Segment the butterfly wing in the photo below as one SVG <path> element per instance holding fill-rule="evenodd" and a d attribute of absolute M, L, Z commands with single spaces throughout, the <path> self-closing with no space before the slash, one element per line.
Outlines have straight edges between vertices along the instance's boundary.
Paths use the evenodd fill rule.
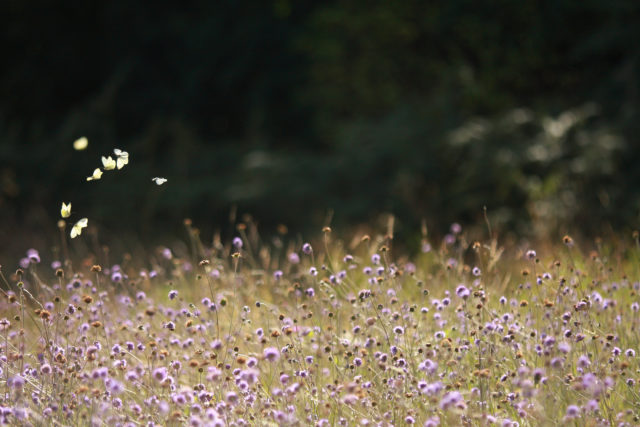
<path fill-rule="evenodd" d="M 117 167 L 118 169 L 122 169 L 127 163 L 128 165 L 128 157 L 118 157 L 117 160 Z"/>

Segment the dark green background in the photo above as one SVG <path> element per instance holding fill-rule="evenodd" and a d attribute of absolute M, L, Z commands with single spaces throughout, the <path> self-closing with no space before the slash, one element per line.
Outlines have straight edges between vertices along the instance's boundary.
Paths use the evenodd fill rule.
<path fill-rule="evenodd" d="M 445 232 L 450 222 L 481 223 L 483 205 L 487 206 L 495 227 L 527 234 L 543 227 L 552 232 L 601 233 L 603 229 L 637 228 L 640 205 L 640 153 L 638 109 L 640 102 L 640 2 L 630 0 L 478 1 L 238 1 L 70 2 L 6 0 L 0 3 L 1 66 L 0 71 L 0 237 L 6 247 L 17 232 L 53 233 L 61 201 L 72 201 L 76 219 L 85 216 L 108 232 L 136 231 L 143 238 L 174 233 L 187 215 L 206 231 L 227 223 L 230 207 L 236 204 L 239 213 L 251 213 L 267 231 L 280 221 L 299 231 L 318 230 L 331 208 L 335 227 L 374 222 L 382 212 L 395 212 L 403 230 L 416 230 L 423 217 L 435 232 Z M 105 174 L 100 182 L 86 183 L 85 178 L 115 146 L 129 151 L 132 163 L 120 172 Z M 73 152 L 72 141 L 85 134 L 91 142 L 88 151 Z M 159 188 L 150 182 L 151 176 L 166 176 L 170 182 Z"/>

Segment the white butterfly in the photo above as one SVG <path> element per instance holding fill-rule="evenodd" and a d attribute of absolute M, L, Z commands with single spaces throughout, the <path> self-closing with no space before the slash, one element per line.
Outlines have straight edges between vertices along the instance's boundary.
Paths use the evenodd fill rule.
<path fill-rule="evenodd" d="M 73 145 L 74 149 L 80 151 L 86 149 L 88 145 L 88 140 L 86 137 L 82 137 L 74 141 Z"/>
<path fill-rule="evenodd" d="M 155 177 L 151 179 L 159 186 L 167 182 L 168 180 L 165 178 L 159 177 Z"/>
<path fill-rule="evenodd" d="M 83 228 L 87 227 L 88 223 L 88 219 L 86 218 L 82 218 L 73 226 L 70 233 L 70 237 L 73 239 L 81 234 Z"/>
<path fill-rule="evenodd" d="M 129 163 L 129 156 L 128 152 L 120 150 L 121 149 L 116 148 L 115 150 L 114 148 L 114 153 L 117 157 L 117 167 L 118 169 L 122 169 L 123 167 Z"/>
<path fill-rule="evenodd" d="M 61 217 L 63 218 L 67 218 L 70 216 L 71 212 L 71 203 L 67 204 L 66 205 L 63 201 L 62 203 L 61 212 Z"/>
<path fill-rule="evenodd" d="M 100 179 L 103 174 L 103 172 L 98 168 L 96 168 L 93 173 L 92 175 L 93 176 L 87 177 L 87 181 L 98 180 Z"/>
<path fill-rule="evenodd" d="M 105 171 L 110 170 L 112 170 L 116 168 L 116 161 L 113 160 L 111 156 L 107 157 L 102 156 L 102 161 L 103 167 Z"/>

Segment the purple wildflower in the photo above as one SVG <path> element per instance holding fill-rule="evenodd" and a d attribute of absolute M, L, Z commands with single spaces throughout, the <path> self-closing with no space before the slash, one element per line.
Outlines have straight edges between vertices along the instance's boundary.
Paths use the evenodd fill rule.
<path fill-rule="evenodd" d="M 470 295 L 470 292 L 468 288 L 461 284 L 456 289 L 456 295 L 461 298 L 463 299 L 467 299 Z"/>
<path fill-rule="evenodd" d="M 300 258 L 298 254 L 294 252 L 293 252 L 289 254 L 288 259 L 291 264 L 297 264 L 300 262 Z"/>
<path fill-rule="evenodd" d="M 566 417 L 569 418 L 576 418 L 580 413 L 580 408 L 576 405 L 569 405 L 567 408 L 566 413 Z"/>
<path fill-rule="evenodd" d="M 269 347 L 264 349 L 263 354 L 264 359 L 270 362 L 274 362 L 278 360 L 280 356 L 280 352 L 276 348 L 272 347 Z"/>

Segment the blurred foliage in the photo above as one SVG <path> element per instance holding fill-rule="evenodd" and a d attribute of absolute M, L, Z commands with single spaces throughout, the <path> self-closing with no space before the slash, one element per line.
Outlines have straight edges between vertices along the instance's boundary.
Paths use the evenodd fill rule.
<path fill-rule="evenodd" d="M 338 224 L 369 222 L 382 212 L 392 212 L 411 227 L 424 218 L 438 229 L 452 221 L 479 222 L 485 204 L 497 226 L 521 232 L 580 230 L 597 234 L 602 226 L 637 227 L 640 204 L 639 84 L 640 80 L 640 3 L 630 0 L 594 1 L 513 1 L 381 2 L 208 1 L 139 3 L 126 1 L 58 3 L 44 0 L 8 1 L 0 5 L 4 65 L 0 70 L 0 208 L 4 237 L 17 223 L 43 228 L 54 224 L 61 200 L 74 201 L 74 210 L 111 230 L 134 229 L 146 234 L 173 231 L 187 215 L 204 225 L 224 222 L 232 205 L 268 224 L 284 222 L 300 230 L 320 225 L 331 208 Z M 83 181 L 114 146 L 130 151 L 132 163 L 120 173 L 107 173 L 98 184 Z M 70 143 L 82 134 L 90 138 L 89 150 L 74 153 Z M 150 177 L 167 176 L 167 186 L 154 187 Z"/>

